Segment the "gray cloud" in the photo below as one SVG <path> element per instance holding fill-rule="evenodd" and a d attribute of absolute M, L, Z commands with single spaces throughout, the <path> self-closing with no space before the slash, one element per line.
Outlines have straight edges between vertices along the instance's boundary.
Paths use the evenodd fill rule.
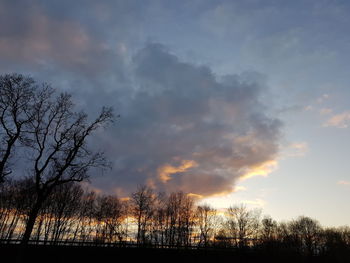
<path fill-rule="evenodd" d="M 147 183 L 161 190 L 179 190 L 204 195 L 209 195 L 230 191 L 235 182 L 247 168 L 257 167 L 275 158 L 278 150 L 281 122 L 265 114 L 265 107 L 260 100 L 265 91 L 264 86 L 256 74 L 226 76 L 220 79 L 207 67 L 182 62 L 161 44 L 149 44 L 135 55 L 133 59 L 134 76 L 136 87 L 123 103 L 122 116 L 115 129 L 108 132 L 109 136 L 104 139 L 108 154 L 114 161 L 113 173 L 100 180 L 101 187 L 108 183 L 109 187 L 127 186 L 126 188 L 134 188 L 136 184 Z M 166 180 L 162 180 L 161 172 L 167 169 Z"/>

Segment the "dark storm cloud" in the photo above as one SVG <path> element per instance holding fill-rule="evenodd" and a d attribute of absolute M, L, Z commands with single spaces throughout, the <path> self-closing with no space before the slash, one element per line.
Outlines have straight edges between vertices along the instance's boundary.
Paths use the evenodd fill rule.
<path fill-rule="evenodd" d="M 73 1 L 69 9 L 61 10 L 62 5 L 57 6 L 43 2 L 31 2 L 18 11 L 19 20 L 13 19 L 17 1 L 6 1 L 1 4 L 0 53 L 0 69 L 5 72 L 16 71 L 33 74 L 35 78 L 51 82 L 54 86 L 72 91 L 79 106 L 86 109 L 93 116 L 102 105 L 112 105 L 121 117 L 114 126 L 99 134 L 91 143 L 92 147 L 103 149 L 113 164 L 113 170 L 92 180 L 94 185 L 107 191 L 117 191 L 123 194 L 135 189 L 137 184 L 147 184 L 160 190 L 180 190 L 202 195 L 211 195 L 231 191 L 236 179 L 274 159 L 277 153 L 281 122 L 267 115 L 267 107 L 260 101 L 267 94 L 262 76 L 253 72 L 240 75 L 216 76 L 209 67 L 184 62 L 160 44 L 147 44 L 142 48 L 130 49 L 144 18 L 134 2 L 125 4 L 130 1 L 95 3 L 97 2 Z"/>

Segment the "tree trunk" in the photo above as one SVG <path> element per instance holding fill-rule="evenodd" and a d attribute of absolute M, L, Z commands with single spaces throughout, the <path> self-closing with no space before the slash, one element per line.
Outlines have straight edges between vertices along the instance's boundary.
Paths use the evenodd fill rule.
<path fill-rule="evenodd" d="M 36 220 L 43 203 L 43 198 L 38 197 L 35 204 L 34 205 L 29 214 L 29 218 L 28 219 L 23 237 L 21 243 L 21 245 L 27 245 L 30 239 L 31 234 L 33 230 L 35 223 Z"/>

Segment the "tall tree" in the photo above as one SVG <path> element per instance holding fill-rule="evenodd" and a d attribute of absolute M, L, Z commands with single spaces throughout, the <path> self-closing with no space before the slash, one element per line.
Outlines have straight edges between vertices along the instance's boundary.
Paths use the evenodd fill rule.
<path fill-rule="evenodd" d="M 32 166 L 33 178 L 35 185 L 35 201 L 30 212 L 21 244 L 27 244 L 31 234 L 38 214 L 44 202 L 56 187 L 62 184 L 73 182 L 79 182 L 88 178 L 88 170 L 93 167 L 106 167 L 108 163 L 105 158 L 103 152 L 94 152 L 88 149 L 87 144 L 87 139 L 98 129 L 113 121 L 113 116 L 112 109 L 104 107 L 98 117 L 93 121 L 89 123 L 87 114 L 83 112 L 74 112 L 74 105 L 70 95 L 65 93 L 57 96 L 55 90 L 48 86 L 38 93 L 34 98 L 33 115 L 26 127 L 30 135 L 27 140 L 26 144 L 29 150 L 30 162 Z"/>

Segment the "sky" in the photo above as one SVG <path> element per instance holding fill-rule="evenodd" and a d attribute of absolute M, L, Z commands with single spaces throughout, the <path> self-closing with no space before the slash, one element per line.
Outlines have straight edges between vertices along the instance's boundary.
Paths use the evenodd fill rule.
<path fill-rule="evenodd" d="M 288 220 L 303 215 L 318 219 L 325 226 L 349 225 L 350 219 L 350 161 L 350 74 L 350 2 L 345 0 L 302 0 L 291 1 L 261 0 L 213 1 L 209 0 L 175 1 L 160 0 L 96 1 L 34 1 L 0 0 L 0 74 L 16 72 L 31 76 L 39 82 L 48 82 L 59 91 L 72 93 L 77 109 L 84 109 L 92 117 L 96 116 L 102 106 L 112 106 L 120 117 L 113 126 L 96 134 L 89 144 L 92 149 L 103 149 L 112 164 L 112 170 L 91 176 L 91 187 L 97 191 L 116 194 L 124 198 L 139 185 L 146 185 L 158 191 L 184 191 L 219 209 L 240 203 L 258 209 L 278 220 Z"/>

